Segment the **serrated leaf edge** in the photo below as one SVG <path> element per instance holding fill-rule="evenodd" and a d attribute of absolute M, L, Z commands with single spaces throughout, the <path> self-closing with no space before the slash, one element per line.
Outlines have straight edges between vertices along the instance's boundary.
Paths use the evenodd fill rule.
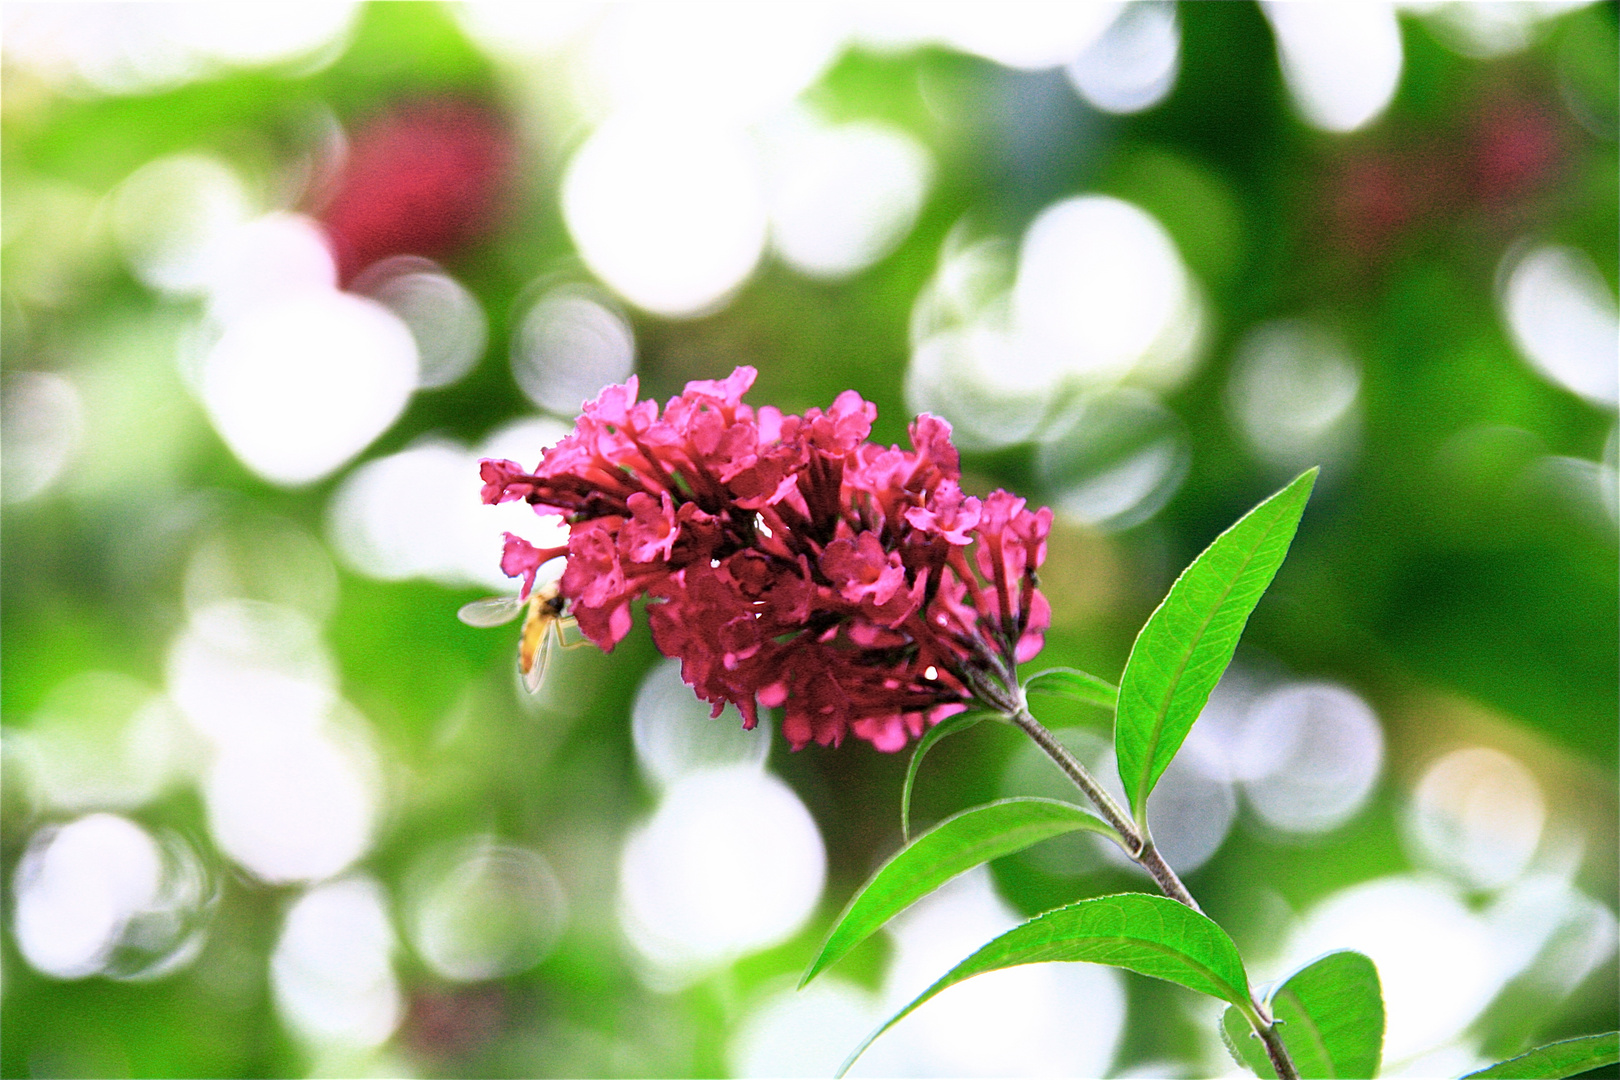
<path fill-rule="evenodd" d="M 1580 1063 L 1578 1071 L 1558 1073 L 1558 1077 L 1568 1077 L 1620 1061 L 1620 1032 L 1613 1031 L 1568 1039 L 1542 1045 L 1510 1058 L 1495 1063 L 1480 1070 L 1466 1074 L 1460 1080 L 1470 1080 L 1477 1077 L 1489 1077 L 1493 1070 L 1565 1044 L 1570 1044 L 1591 1041 L 1595 1046 L 1603 1044 L 1607 1040 L 1608 1049 L 1586 1062 Z"/>

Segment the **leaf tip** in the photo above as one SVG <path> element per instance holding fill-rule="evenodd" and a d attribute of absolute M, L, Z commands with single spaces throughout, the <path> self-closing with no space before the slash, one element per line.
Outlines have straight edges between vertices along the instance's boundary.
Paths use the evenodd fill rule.
<path fill-rule="evenodd" d="M 842 1080 L 869 1046 L 891 1026 L 887 1024 L 867 1037 L 844 1061 L 835 1074 L 835 1080 Z"/>
<path fill-rule="evenodd" d="M 836 932 L 838 924 L 835 924 L 834 930 L 829 933 L 828 940 L 824 941 L 820 949 L 805 969 L 797 985 L 797 990 L 802 990 L 821 973 L 844 954 L 831 952 L 832 938 Z"/>

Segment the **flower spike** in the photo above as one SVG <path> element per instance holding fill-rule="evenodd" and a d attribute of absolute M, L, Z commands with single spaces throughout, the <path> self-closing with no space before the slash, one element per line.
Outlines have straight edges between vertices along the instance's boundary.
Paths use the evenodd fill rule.
<path fill-rule="evenodd" d="M 1016 666 L 1040 651 L 1051 610 L 1034 583 L 1052 521 L 1050 509 L 1028 510 L 1023 500 L 999 490 L 981 499 L 961 492 L 959 459 L 946 421 L 924 414 L 910 426 L 911 450 L 867 442 L 877 409 L 853 391 L 841 393 L 829 408 L 796 416 L 742 402 L 757 372 L 740 366 L 724 380 L 695 381 L 662 408 L 637 396 L 637 380 L 605 388 L 530 474 L 511 461 L 482 461 L 483 500 L 489 504 L 523 499 L 542 513 L 563 513 L 571 528 L 560 592 L 585 637 L 609 651 L 630 631 L 632 602 L 644 597 L 655 644 L 664 655 L 680 659 L 684 680 L 718 712 L 729 702 L 755 727 L 759 705 L 784 708 L 783 732 L 793 747 L 839 744 L 851 732 L 884 751 L 898 751 L 929 726 L 977 701 L 998 705 L 1016 697 Z M 531 588 L 538 556 L 553 557 L 510 537 L 501 567 Z"/>

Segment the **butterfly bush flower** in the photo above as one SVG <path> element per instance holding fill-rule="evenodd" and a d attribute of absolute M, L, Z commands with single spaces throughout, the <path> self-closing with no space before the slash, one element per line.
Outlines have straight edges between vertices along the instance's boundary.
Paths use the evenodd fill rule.
<path fill-rule="evenodd" d="M 525 499 L 541 514 L 562 514 L 572 528 L 566 547 L 540 549 L 508 533 L 501 568 L 528 592 L 542 563 L 566 554 L 560 590 L 585 637 L 610 651 L 631 629 L 631 603 L 643 596 L 656 647 L 681 662 L 683 678 L 718 714 L 729 701 L 754 728 L 760 705 L 784 708 L 783 732 L 793 747 L 839 744 L 850 731 L 884 751 L 896 751 L 931 725 L 977 701 L 1005 704 L 1017 667 L 1041 649 L 1051 609 L 1035 585 L 1053 515 L 1001 490 L 981 499 L 961 491 L 959 458 L 946 421 L 924 414 L 910 426 L 910 450 L 867 442 L 876 409 L 852 390 L 800 417 L 741 402 L 757 372 L 740 366 L 725 380 L 692 382 L 660 412 L 655 400 L 637 400 L 637 379 L 606 388 L 584 408 L 573 432 L 547 451 L 532 473 L 513 461 L 488 459 L 480 463 L 485 503 Z"/>

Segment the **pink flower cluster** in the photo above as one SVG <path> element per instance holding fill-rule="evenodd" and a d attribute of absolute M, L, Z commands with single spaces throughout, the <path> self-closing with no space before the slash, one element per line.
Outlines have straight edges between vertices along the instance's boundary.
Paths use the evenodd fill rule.
<path fill-rule="evenodd" d="M 725 380 L 692 382 L 660 412 L 654 400 L 637 400 L 637 379 L 607 388 L 586 406 L 573 432 L 549 450 L 532 474 L 510 460 L 482 461 L 485 503 L 525 499 L 541 514 L 562 513 L 572 528 L 566 548 L 538 549 L 509 533 L 501 567 L 530 589 L 541 563 L 566 553 L 561 592 L 585 636 L 608 650 L 632 627 L 631 602 L 642 595 L 659 651 L 681 660 L 683 677 L 718 712 L 730 701 L 753 728 L 759 705 L 784 707 L 783 732 L 793 747 L 839 744 L 849 730 L 882 750 L 897 751 L 931 724 L 990 694 L 1004 701 L 1017 665 L 1041 650 L 1051 608 L 1036 588 L 1035 571 L 1043 560 L 1052 514 L 999 489 L 982 499 L 961 492 L 959 460 L 946 421 L 924 414 L 910 426 L 911 450 L 867 442 L 876 407 L 847 390 L 825 412 L 811 408 L 803 417 L 741 403 L 757 373 L 740 366 Z"/>

